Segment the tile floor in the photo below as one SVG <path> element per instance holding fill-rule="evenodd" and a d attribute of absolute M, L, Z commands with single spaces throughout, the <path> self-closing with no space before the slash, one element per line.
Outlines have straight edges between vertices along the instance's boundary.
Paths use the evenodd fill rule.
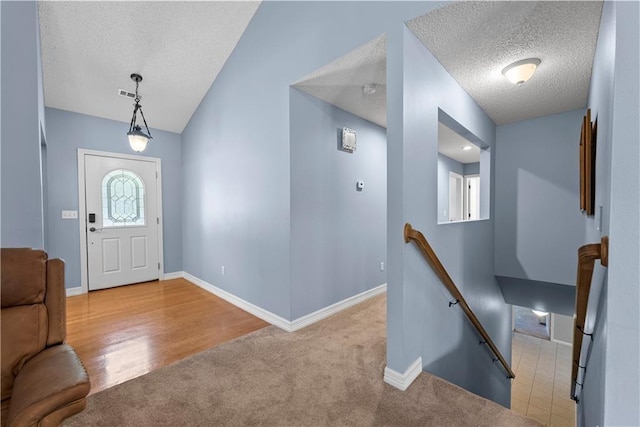
<path fill-rule="evenodd" d="M 512 354 L 512 365 L 516 376 L 512 386 L 512 410 L 546 425 L 556 427 L 575 427 L 575 403 L 570 398 L 571 354 L 571 347 L 520 333 L 514 332 Z"/>

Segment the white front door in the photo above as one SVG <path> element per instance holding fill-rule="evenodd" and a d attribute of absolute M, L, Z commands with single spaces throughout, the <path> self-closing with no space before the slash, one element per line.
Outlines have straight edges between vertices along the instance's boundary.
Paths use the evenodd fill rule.
<path fill-rule="evenodd" d="M 159 279 L 159 268 L 158 233 L 159 227 L 157 183 L 157 165 L 154 161 L 136 160 L 96 155 L 84 154 L 87 239 L 88 290 L 96 290 L 122 285 Z"/>

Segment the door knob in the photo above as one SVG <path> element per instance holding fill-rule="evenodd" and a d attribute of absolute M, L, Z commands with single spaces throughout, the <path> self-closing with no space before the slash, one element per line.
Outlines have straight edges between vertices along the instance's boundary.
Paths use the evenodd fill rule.
<path fill-rule="evenodd" d="M 94 227 L 90 227 L 89 230 L 91 232 L 101 231 L 101 229 L 98 229 Z"/>

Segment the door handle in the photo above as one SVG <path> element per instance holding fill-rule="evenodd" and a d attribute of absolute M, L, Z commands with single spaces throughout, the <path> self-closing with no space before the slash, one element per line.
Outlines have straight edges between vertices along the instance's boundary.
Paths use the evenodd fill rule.
<path fill-rule="evenodd" d="M 89 230 L 91 232 L 101 232 L 102 230 L 103 229 L 98 229 L 94 227 L 90 227 Z"/>

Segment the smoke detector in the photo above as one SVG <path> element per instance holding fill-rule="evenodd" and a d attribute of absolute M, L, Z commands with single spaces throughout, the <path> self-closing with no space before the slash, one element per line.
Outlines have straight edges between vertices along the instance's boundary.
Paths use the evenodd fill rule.
<path fill-rule="evenodd" d="M 368 83 L 370 84 L 365 84 L 362 88 L 362 90 L 363 94 L 368 95 L 372 95 L 376 93 L 377 89 L 377 85 L 374 83 Z"/>

